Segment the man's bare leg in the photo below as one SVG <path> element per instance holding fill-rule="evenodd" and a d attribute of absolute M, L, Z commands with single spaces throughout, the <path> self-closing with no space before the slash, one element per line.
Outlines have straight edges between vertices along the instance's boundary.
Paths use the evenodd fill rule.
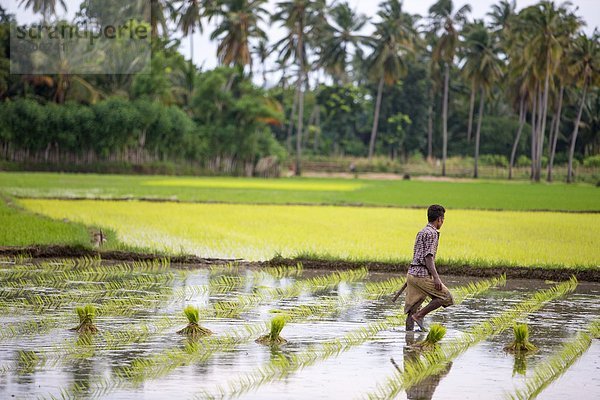
<path fill-rule="evenodd" d="M 427 304 L 424 308 L 416 312 L 414 312 L 411 316 L 410 311 L 407 317 L 407 325 L 408 323 L 408 319 L 410 318 L 420 326 L 422 326 L 424 317 L 429 313 L 444 305 L 444 300 L 440 298 L 435 298 Z M 414 330 L 414 324 L 413 327 Z"/>
<path fill-rule="evenodd" d="M 409 310 L 407 314 L 406 321 L 406 331 L 413 331 L 414 329 L 414 322 L 413 315 L 417 313 L 418 312 L 420 307 L 423 302 L 423 300 L 421 300 L 413 305 Z"/>

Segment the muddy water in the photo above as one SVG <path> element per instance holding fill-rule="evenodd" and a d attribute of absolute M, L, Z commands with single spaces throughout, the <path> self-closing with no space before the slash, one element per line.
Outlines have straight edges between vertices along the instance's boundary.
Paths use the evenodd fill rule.
<path fill-rule="evenodd" d="M 78 342 L 77 335 L 65 329 L 77 325 L 77 318 L 73 311 L 74 303 L 65 304 L 40 314 L 22 309 L 0 308 L 0 326 L 40 318 L 55 320 L 58 326 L 43 333 L 30 333 L 0 340 L 0 398 L 32 398 L 69 393 L 74 386 L 89 388 L 92 395 L 98 384 L 109 382 L 119 368 L 171 349 L 183 349 L 187 340 L 174 333 L 187 324 L 180 310 L 189 303 L 203 308 L 217 301 L 230 299 L 241 293 L 251 293 L 261 287 L 288 287 L 296 280 L 328 273 L 307 271 L 300 277 L 275 278 L 255 280 L 251 271 L 240 270 L 237 275 L 244 277 L 243 284 L 228 293 L 201 293 L 173 298 L 172 293 L 185 286 L 207 285 L 216 276 L 205 269 L 184 272 L 174 271 L 174 279 L 164 289 L 165 299 L 146 308 L 140 307 L 130 316 L 98 316 L 96 324 L 101 331 L 116 331 L 159 320 L 164 316 L 176 317 L 176 323 L 142 341 L 107 350 L 98 338 L 90 344 Z M 240 383 L 245 375 L 277 358 L 303 353 L 309 346 L 334 339 L 399 310 L 402 305 L 390 303 L 388 299 L 368 300 L 358 298 L 364 282 L 342 283 L 336 289 L 303 294 L 299 297 L 259 305 L 234 318 L 212 318 L 202 321 L 202 325 L 219 335 L 247 324 L 264 322 L 271 317 L 269 310 L 319 302 L 321 298 L 340 295 L 357 297 L 355 304 L 326 317 L 286 325 L 281 335 L 289 342 L 277 349 L 261 346 L 249 340 L 228 351 L 217 352 L 207 360 L 179 367 L 164 376 L 139 383 L 125 381 L 119 388 L 111 388 L 104 398 L 129 399 L 163 399 L 177 392 L 177 398 L 203 398 L 204 390 L 217 395 L 217 386 L 228 388 L 230 383 Z M 600 284 L 580 283 L 576 292 L 565 299 L 554 301 L 521 321 L 529 324 L 531 341 L 539 347 L 538 352 L 526 358 L 523 373 L 515 372 L 515 356 L 504 353 L 503 346 L 512 340 L 512 332 L 506 332 L 476 345 L 456 359 L 441 375 L 432 377 L 398 396 L 402 398 L 466 399 L 501 398 L 523 386 L 535 367 L 560 348 L 561 344 L 573 337 L 591 320 L 600 316 Z M 336 399 L 361 398 L 374 391 L 413 355 L 405 345 L 424 338 L 424 333 L 406 333 L 402 326 L 381 332 L 370 341 L 296 372 L 261 385 L 239 396 L 250 399 Z M 552 284 L 541 281 L 510 280 L 505 288 L 496 289 L 430 316 L 426 323 L 439 322 L 448 328 L 446 339 L 459 336 L 470 327 L 512 306 L 536 290 L 546 288 Z M 539 397 L 544 399 L 587 398 L 600 393 L 600 341 L 595 340 L 588 351 L 559 379 L 551 384 Z M 27 350 L 49 354 L 55 362 L 35 365 L 19 360 L 19 352 Z M 463 285 L 473 279 L 463 277 L 443 277 L 449 287 Z M 371 274 L 368 280 L 383 280 L 393 275 Z M 51 287 L 36 287 L 29 291 L 54 292 Z M 11 297 L 5 296 L 3 304 L 11 303 Z"/>

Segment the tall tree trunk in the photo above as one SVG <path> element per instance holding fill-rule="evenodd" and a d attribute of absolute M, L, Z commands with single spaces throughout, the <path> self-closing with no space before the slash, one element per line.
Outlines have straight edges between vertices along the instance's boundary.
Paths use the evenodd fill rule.
<path fill-rule="evenodd" d="M 472 82 L 471 89 L 470 101 L 469 116 L 468 126 L 467 139 L 469 143 L 471 139 L 472 130 L 472 126 L 474 110 L 475 97 L 476 89 L 475 84 L 476 83 Z"/>
<path fill-rule="evenodd" d="M 550 72 L 547 68 L 546 74 L 543 93 L 543 102 L 541 106 L 541 123 L 539 133 L 537 147 L 538 145 L 538 158 L 536 168 L 535 181 L 539 182 L 541 178 L 542 157 L 543 151 L 543 147 L 545 136 L 545 132 L 547 116 L 548 108 L 549 86 Z"/>
<path fill-rule="evenodd" d="M 304 139 L 304 147 L 306 147 L 310 137 L 310 127 L 315 125 L 316 117 L 318 109 L 318 104 L 315 104 L 312 109 L 309 118 L 308 123 L 305 128 Z"/>
<path fill-rule="evenodd" d="M 480 138 L 482 119 L 483 114 L 484 110 L 484 97 L 485 95 L 483 87 L 480 90 L 480 98 L 479 111 L 475 142 L 474 168 L 474 178 L 478 178 L 478 160 L 479 156 Z"/>
<path fill-rule="evenodd" d="M 428 145 L 427 160 L 431 162 L 433 160 L 433 156 L 432 152 L 433 148 L 432 144 L 433 136 L 433 99 L 431 99 L 431 102 L 428 108 L 428 130 L 427 135 Z"/>
<path fill-rule="evenodd" d="M 382 97 L 383 88 L 384 84 L 384 79 L 382 75 L 379 82 L 375 108 L 374 115 L 374 119 L 370 138 L 368 158 L 369 162 L 371 161 L 374 153 L 375 142 L 377 133 L 379 117 Z"/>
<path fill-rule="evenodd" d="M 581 102 L 579 109 L 577 118 L 575 123 L 574 130 L 571 137 L 571 141 L 569 153 L 568 164 L 567 183 L 573 183 L 573 159 L 575 147 L 576 142 L 580 123 L 587 93 L 588 86 L 588 82 L 586 78 L 584 86 Z"/>
<path fill-rule="evenodd" d="M 193 39 L 194 31 L 192 28 L 192 32 L 190 36 L 190 50 L 192 64 L 194 61 L 194 41 Z"/>
<path fill-rule="evenodd" d="M 291 137 L 293 132 L 295 115 L 297 107 L 298 97 L 298 90 L 294 95 L 292 107 L 289 122 L 286 139 L 286 148 L 289 154 L 290 153 L 292 152 L 292 148 Z"/>
<path fill-rule="evenodd" d="M 313 144 L 313 152 L 316 154 L 318 150 L 318 141 L 321 130 L 320 123 L 320 107 L 318 107 L 316 117 L 316 122 L 317 130 L 316 128 Z"/>
<path fill-rule="evenodd" d="M 525 106 L 524 105 L 524 96 L 521 96 L 519 110 L 519 126 L 515 140 L 512 148 L 509 166 L 509 173 L 508 180 L 512 179 L 512 171 L 514 164 L 517 149 L 521 135 L 523 127 L 525 123 L 526 118 L 524 110 Z"/>
<path fill-rule="evenodd" d="M 445 63 L 444 82 L 443 108 L 443 143 L 442 166 L 442 176 L 446 176 L 446 167 L 447 151 L 448 133 L 447 128 L 448 106 L 449 77 L 449 67 L 448 63 Z"/>
<path fill-rule="evenodd" d="M 299 66 L 299 73 L 297 85 L 298 101 L 298 115 L 296 145 L 296 151 L 295 174 L 297 176 L 301 176 L 301 165 L 302 135 L 304 111 L 304 90 L 303 86 L 304 73 L 303 50 L 303 26 L 302 22 L 299 26 L 298 37 L 297 50 Z"/>
<path fill-rule="evenodd" d="M 564 86 L 561 82 L 559 98 L 556 114 L 556 123 L 552 135 L 552 141 L 550 147 L 550 151 L 548 164 L 547 177 L 547 182 L 552 182 L 553 178 L 552 176 L 553 168 L 553 164 L 556 151 L 556 147 L 558 138 L 560 131 L 560 125 L 562 109 L 562 105 L 564 93 Z"/>
<path fill-rule="evenodd" d="M 538 99 L 537 92 L 537 84 L 536 86 L 533 95 L 532 107 L 531 122 L 532 129 L 531 132 L 531 168 L 530 179 L 533 179 L 536 159 L 536 154 L 537 132 L 537 97 Z"/>

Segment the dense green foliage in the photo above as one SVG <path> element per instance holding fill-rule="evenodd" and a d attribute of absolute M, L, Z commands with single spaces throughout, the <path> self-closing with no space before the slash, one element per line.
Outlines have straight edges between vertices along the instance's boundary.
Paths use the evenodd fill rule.
<path fill-rule="evenodd" d="M 288 154 L 294 152 L 317 156 L 367 156 L 371 141 L 375 154 L 403 160 L 415 155 L 444 159 L 446 140 L 448 156 L 474 156 L 476 166 L 479 154 L 505 157 L 508 166 L 514 144 L 516 166 L 528 157 L 537 178 L 543 165 L 565 164 L 572 148 L 576 161 L 599 153 L 600 99 L 598 88 L 598 35 L 581 36 L 581 21 L 570 7 L 543 2 L 519 11 L 505 1 L 491 8 L 489 25 L 471 19 L 469 6 L 456 11 L 452 1 L 440 0 L 431 7 L 428 18 L 407 14 L 398 0 L 381 2 L 377 16 L 370 20 L 343 2 L 278 2 L 273 19 L 290 32 L 281 41 L 269 44 L 263 29 L 269 18 L 261 1 L 238 2 L 221 0 L 187 5 L 174 1 L 155 1 L 142 6 L 152 10 L 148 23 L 152 32 L 152 60 L 142 74 L 104 75 L 71 74 L 67 73 L 40 75 L 9 75 L 8 22 L 15 19 L 0 8 L 0 155 L 0 159 L 31 164 L 45 163 L 83 165 L 98 162 L 126 162 L 139 165 L 165 161 L 189 165 L 202 172 L 267 176 L 257 165 L 261 158 L 273 156 L 272 166 L 279 171 Z M 219 43 L 217 56 L 221 66 L 212 71 L 202 71 L 179 53 L 179 34 L 187 36 L 207 21 L 218 20 L 213 32 L 202 32 Z M 82 4 L 77 19 L 86 15 L 100 22 L 123 21 L 135 15 L 150 15 L 149 10 L 114 0 Z M 257 87 L 252 58 L 261 60 L 263 88 Z M 129 62 L 130 52 L 123 43 L 114 54 L 124 62 Z M 545 102 L 535 113 L 531 98 L 539 95 Z M 267 66 L 270 53 L 275 55 L 277 67 Z M 547 44 L 551 60 L 539 56 Z M 376 31 L 367 37 L 358 34 L 364 28 Z M 56 10 L 52 8 L 42 15 L 49 21 Z M 441 112 L 447 96 L 447 122 Z M 540 32 L 551 31 L 550 45 Z M 302 32 L 287 28 L 299 22 Z M 473 105 L 481 96 L 481 108 L 475 111 Z M 376 111 L 375 99 L 384 99 Z M 485 64 L 485 71 L 472 67 Z M 442 126 L 447 126 L 447 135 L 442 135 Z M 245 16 L 242 24 L 235 15 Z"/>

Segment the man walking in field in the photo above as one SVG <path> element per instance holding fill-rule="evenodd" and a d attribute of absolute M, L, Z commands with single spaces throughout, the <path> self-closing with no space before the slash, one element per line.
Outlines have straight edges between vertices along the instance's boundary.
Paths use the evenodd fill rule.
<path fill-rule="evenodd" d="M 444 207 L 437 205 L 431 205 L 427 211 L 429 223 L 416 236 L 413 259 L 407 273 L 407 288 L 404 312 L 408 314 L 406 320 L 406 331 L 413 331 L 415 322 L 424 332 L 426 330 L 423 322 L 426 315 L 440 307 L 447 307 L 454 304 L 451 293 L 442 282 L 435 267 L 435 259 L 439 238 L 439 230 L 443 224 L 445 211 Z M 431 301 L 423 309 L 419 308 L 427 297 L 431 297 Z"/>

